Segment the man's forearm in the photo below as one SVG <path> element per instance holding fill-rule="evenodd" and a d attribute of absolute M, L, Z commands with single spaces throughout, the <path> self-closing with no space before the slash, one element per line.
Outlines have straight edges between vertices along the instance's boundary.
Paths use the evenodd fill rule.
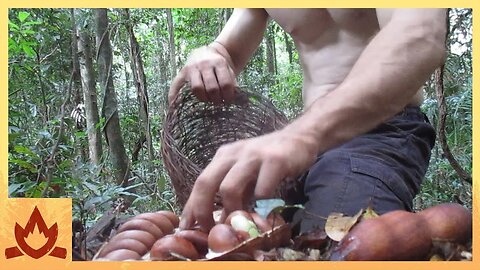
<path fill-rule="evenodd" d="M 415 23 L 393 21 L 383 28 L 365 49 L 347 77 L 338 88 L 314 102 L 306 112 L 289 126 L 285 129 L 298 134 L 307 140 L 316 142 L 319 153 L 325 151 L 373 128 L 399 111 L 410 102 L 412 98 L 434 70 L 443 62 L 445 54 L 444 46 L 445 32 L 444 22 L 431 24 L 427 21 L 421 20 Z"/>

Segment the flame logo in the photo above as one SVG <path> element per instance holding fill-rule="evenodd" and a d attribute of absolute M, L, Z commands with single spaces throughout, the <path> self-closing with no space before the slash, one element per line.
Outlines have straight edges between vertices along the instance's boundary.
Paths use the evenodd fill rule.
<path fill-rule="evenodd" d="M 15 233 L 15 238 L 18 246 L 7 248 L 5 251 L 5 255 L 7 259 L 25 255 L 27 255 L 35 259 L 38 259 L 48 254 L 50 256 L 65 259 L 67 252 L 65 248 L 58 247 L 54 247 L 58 236 L 58 226 L 55 222 L 49 229 L 37 207 L 35 207 L 27 223 L 24 228 L 16 222 L 14 231 Z M 41 247 L 37 249 L 31 247 L 25 240 L 33 233 L 36 226 L 39 232 L 46 238 L 45 244 Z"/>

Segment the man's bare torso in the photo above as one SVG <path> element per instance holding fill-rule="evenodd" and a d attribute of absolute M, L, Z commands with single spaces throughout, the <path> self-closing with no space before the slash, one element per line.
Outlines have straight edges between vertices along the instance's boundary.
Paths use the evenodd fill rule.
<path fill-rule="evenodd" d="M 314 100 L 326 94 L 341 84 L 364 49 L 380 28 L 375 9 L 266 9 L 268 15 L 292 36 L 299 53 L 304 75 L 303 97 L 305 109 L 312 104 Z M 420 90 L 410 103 L 418 105 L 422 102 L 422 91 Z"/>

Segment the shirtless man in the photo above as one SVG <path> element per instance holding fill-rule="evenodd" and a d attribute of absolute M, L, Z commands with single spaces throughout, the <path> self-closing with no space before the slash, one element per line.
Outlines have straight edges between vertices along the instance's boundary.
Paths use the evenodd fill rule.
<path fill-rule="evenodd" d="M 174 80 L 168 96 L 171 102 L 185 82 L 190 82 L 193 93 L 202 101 L 217 103 L 232 101 L 237 77 L 261 41 L 270 17 L 291 35 L 299 53 L 304 75 L 303 90 L 304 113 L 283 129 L 272 133 L 222 146 L 198 178 L 183 211 L 180 228 L 190 228 L 197 222 L 204 231 L 213 226 L 212 212 L 215 193 L 219 191 L 226 214 L 242 207 L 252 199 L 271 198 L 280 182 L 304 173 L 301 203 L 305 203 L 306 213 L 314 213 L 303 217 L 300 230 L 305 231 L 324 224 L 324 219 L 330 212 L 340 212 L 351 215 L 368 206 L 381 213 L 397 209 L 411 210 L 413 199 L 425 174 L 435 137 L 433 129 L 419 109 L 422 99 L 421 87 L 436 68 L 442 64 L 445 56 L 446 10 L 440 9 L 236 9 L 220 34 L 214 42 L 193 52 L 186 64 Z"/>

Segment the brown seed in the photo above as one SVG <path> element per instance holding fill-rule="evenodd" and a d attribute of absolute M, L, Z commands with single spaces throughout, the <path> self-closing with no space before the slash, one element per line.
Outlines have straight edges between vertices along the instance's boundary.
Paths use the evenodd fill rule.
<path fill-rule="evenodd" d="M 111 252 L 102 258 L 108 259 L 114 261 L 133 260 L 138 260 L 142 257 L 139 254 L 131 250 L 125 249 L 120 249 Z"/>
<path fill-rule="evenodd" d="M 132 219 L 122 224 L 124 225 L 121 225 L 117 232 L 119 233 L 124 231 L 133 230 L 140 230 L 145 231 L 150 233 L 157 239 L 161 238 L 164 235 L 160 228 L 157 227 L 153 222 L 143 219 Z"/>
<path fill-rule="evenodd" d="M 134 217 L 134 219 L 144 219 L 153 222 L 156 226 L 160 228 L 164 234 L 164 235 L 172 233 L 174 229 L 174 227 L 172 223 L 169 218 L 165 215 L 160 213 L 144 213 Z"/>
<path fill-rule="evenodd" d="M 208 236 L 205 232 L 196 230 L 183 230 L 175 233 L 175 235 L 185 239 L 191 242 L 199 253 L 205 255 L 208 251 Z"/>
<path fill-rule="evenodd" d="M 461 244 L 465 244 L 472 239 L 472 213 L 462 205 L 454 203 L 446 203 L 438 205 L 426 209 L 418 213 L 418 215 L 422 216 L 428 224 L 432 239 L 437 240 L 443 240 L 452 241 Z"/>
<path fill-rule="evenodd" d="M 153 260 L 170 260 L 176 258 L 171 254 L 173 253 L 177 254 L 183 257 L 188 259 L 195 260 L 199 258 L 199 255 L 193 244 L 189 241 L 185 239 L 175 235 L 171 234 L 164 237 L 155 242 L 151 250 L 150 255 Z"/>
<path fill-rule="evenodd" d="M 135 239 L 131 239 L 125 238 L 123 239 L 119 239 L 112 241 L 111 241 L 104 247 L 99 255 L 100 256 L 102 257 L 116 250 L 126 249 L 129 250 L 133 251 L 140 255 L 143 255 L 148 251 L 148 247 L 139 241 Z"/>
<path fill-rule="evenodd" d="M 416 214 L 400 210 L 393 211 L 376 218 L 363 220 L 352 228 L 350 232 L 339 242 L 338 246 L 332 253 L 330 260 L 424 260 L 428 254 L 432 246 L 428 225 L 423 218 Z"/>
<path fill-rule="evenodd" d="M 229 225 L 223 224 L 216 224 L 210 231 L 208 237 L 208 246 L 212 251 L 217 252 L 223 252 L 231 249 L 239 245 L 242 241 L 238 236 L 237 232 Z"/>
<path fill-rule="evenodd" d="M 134 239 L 139 241 L 149 248 L 150 249 L 157 239 L 150 233 L 146 231 L 138 230 L 129 230 L 118 233 L 110 240 L 110 242 L 119 240 L 120 239 Z"/>
<path fill-rule="evenodd" d="M 171 211 L 161 210 L 161 211 L 154 212 L 160 214 L 161 214 L 167 217 L 170 221 L 174 227 L 175 228 L 177 228 L 179 224 L 179 217 L 172 212 Z"/>

